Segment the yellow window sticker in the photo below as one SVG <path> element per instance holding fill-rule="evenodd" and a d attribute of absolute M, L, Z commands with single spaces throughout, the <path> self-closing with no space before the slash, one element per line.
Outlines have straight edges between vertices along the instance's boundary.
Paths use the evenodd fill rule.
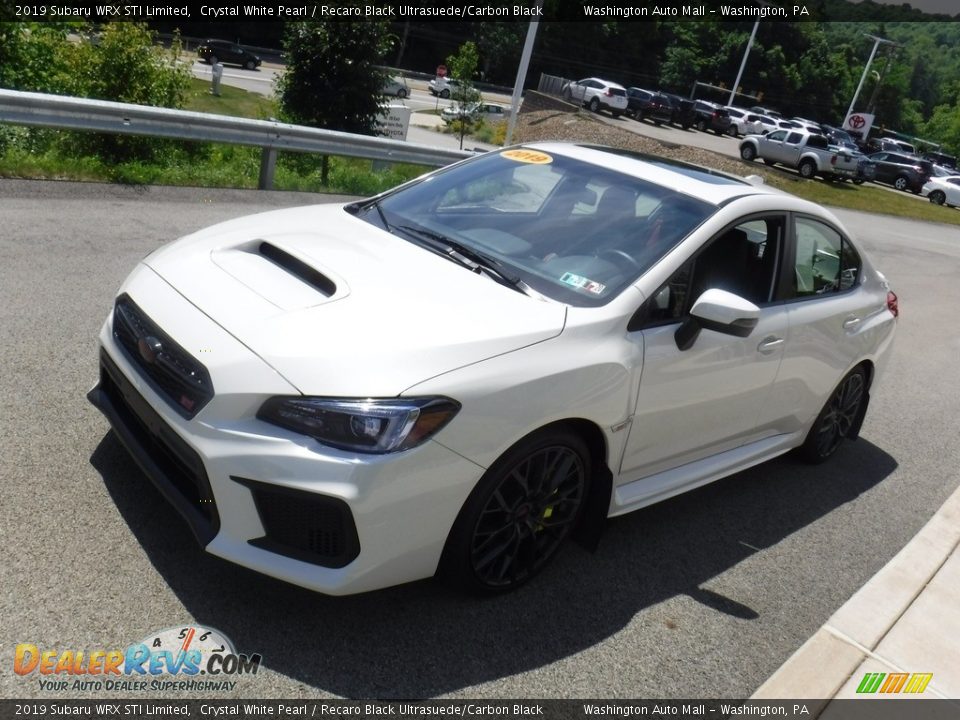
<path fill-rule="evenodd" d="M 552 156 L 540 151 L 525 149 L 513 149 L 500 152 L 502 157 L 520 162 L 535 164 L 547 164 L 552 163 Z"/>

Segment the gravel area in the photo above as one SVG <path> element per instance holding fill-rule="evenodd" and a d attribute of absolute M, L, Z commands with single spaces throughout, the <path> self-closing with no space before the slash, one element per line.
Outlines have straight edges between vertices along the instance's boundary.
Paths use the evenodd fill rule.
<path fill-rule="evenodd" d="M 771 181 L 768 171 L 758 166 L 747 167 L 743 162 L 705 149 L 664 142 L 609 125 L 591 114 L 581 111 L 570 113 L 553 110 L 543 110 L 519 115 L 514 138 L 517 143 L 526 143 L 540 141 L 561 141 L 597 144 L 641 152 L 695 164 L 739 176 L 750 174 L 760 175 L 767 182 Z"/>

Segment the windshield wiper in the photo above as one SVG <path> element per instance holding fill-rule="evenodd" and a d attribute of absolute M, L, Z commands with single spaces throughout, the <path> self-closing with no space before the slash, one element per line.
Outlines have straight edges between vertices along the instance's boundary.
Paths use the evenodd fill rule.
<path fill-rule="evenodd" d="M 496 281 L 519 292 L 530 295 L 530 288 L 523 282 L 519 276 L 509 275 L 502 270 L 502 264 L 496 260 L 459 242 L 441 234 L 424 228 L 406 225 L 402 225 L 395 228 L 409 234 L 414 235 L 427 242 L 442 255 L 477 273 L 484 273 Z"/>

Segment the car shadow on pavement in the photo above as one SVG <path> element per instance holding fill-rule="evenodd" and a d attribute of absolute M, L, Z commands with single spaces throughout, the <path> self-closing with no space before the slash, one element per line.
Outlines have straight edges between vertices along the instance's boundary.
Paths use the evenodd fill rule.
<path fill-rule="evenodd" d="M 356 698 L 417 698 L 435 696 L 542 667 L 592 647 L 624 629 L 640 610 L 682 594 L 717 612 L 748 621 L 759 618 L 755 609 L 701 586 L 757 552 L 774 545 L 882 482 L 898 467 L 894 458 L 864 439 L 846 445 L 830 462 L 813 468 L 787 455 L 681 496 L 610 521 L 595 554 L 570 544 L 546 571 L 512 595 L 481 599 L 461 595 L 439 582 L 425 581 L 351 597 L 328 597 L 277 581 L 208 555 L 198 547 L 186 525 L 146 479 L 111 433 L 102 439 L 91 458 L 115 504 L 152 563 L 197 622 L 220 630 L 232 639 L 239 653 L 261 653 L 265 667 L 321 692 Z M 248 692 L 257 693 L 255 680 Z"/>

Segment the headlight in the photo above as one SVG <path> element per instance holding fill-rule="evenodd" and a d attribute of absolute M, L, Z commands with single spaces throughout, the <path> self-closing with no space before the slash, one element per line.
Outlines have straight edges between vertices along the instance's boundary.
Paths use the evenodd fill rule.
<path fill-rule="evenodd" d="M 447 398 L 438 397 L 403 399 L 343 399 L 296 397 L 272 397 L 264 403 L 257 415 L 259 419 L 314 438 L 320 443 L 345 450 L 381 454 L 405 450 L 423 443 L 446 425 L 460 409 L 460 404 Z"/>

